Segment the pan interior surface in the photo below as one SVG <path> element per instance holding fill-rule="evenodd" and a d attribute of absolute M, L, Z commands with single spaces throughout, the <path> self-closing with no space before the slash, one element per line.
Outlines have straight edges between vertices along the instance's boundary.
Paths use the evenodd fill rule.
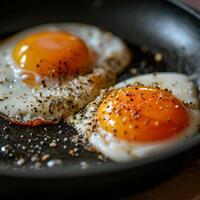
<path fill-rule="evenodd" d="M 154 0 L 126 0 L 124 1 L 116 0 L 114 5 L 112 1 L 98 0 L 91 1 L 87 0 L 68 2 L 64 1 L 54 2 L 34 0 L 27 3 L 22 0 L 19 7 L 19 3 L 13 3 L 11 7 L 8 3 L 4 2 L 5 5 L 0 8 L 0 37 L 4 38 L 14 33 L 37 24 L 59 22 L 80 22 L 97 25 L 109 30 L 123 38 L 133 53 L 133 60 L 129 67 L 118 77 L 118 82 L 136 75 L 154 72 L 163 72 L 167 71 L 180 72 L 190 75 L 195 74 L 194 81 L 197 86 L 200 87 L 200 71 L 199 64 L 200 58 L 199 54 L 200 50 L 200 32 L 199 27 L 200 23 L 198 17 L 187 11 L 167 1 Z M 81 144 L 77 144 L 76 131 L 71 127 L 63 123 L 56 125 L 31 128 L 15 126 L 10 124 L 4 120 L 0 120 L 0 170 L 4 171 L 13 170 L 18 170 L 23 171 L 35 169 L 41 169 L 41 174 L 46 170 L 59 169 L 61 173 L 67 171 L 93 170 L 93 172 L 109 166 L 114 170 L 119 164 L 114 163 L 104 158 L 101 154 L 87 152 Z M 180 152 L 199 143 L 200 139 L 199 135 L 195 135 L 190 142 L 183 144 L 176 150 L 171 150 L 164 156 L 155 158 L 160 159 Z M 129 167 L 139 165 L 143 161 L 136 161 L 130 165 L 122 165 Z M 162 55 L 162 61 L 155 60 L 158 54 Z M 5 10 L 11 14 L 5 19 Z M 150 157 L 146 162 L 152 162 Z"/>

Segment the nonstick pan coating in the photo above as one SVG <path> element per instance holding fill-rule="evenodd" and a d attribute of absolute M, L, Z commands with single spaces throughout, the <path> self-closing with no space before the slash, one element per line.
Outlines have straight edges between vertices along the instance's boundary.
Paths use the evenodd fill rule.
<path fill-rule="evenodd" d="M 74 1 L 47 1 L 32 0 L 28 1 L 14 1 L 11 3 L 7 1 L 2 1 L 0 9 L 0 36 L 2 39 L 18 31 L 38 24 L 56 22 L 81 22 L 96 25 L 111 31 L 121 37 L 126 41 L 133 53 L 134 57 L 133 61 L 126 71 L 118 77 L 118 82 L 134 75 L 133 68 L 135 68 L 137 74 L 141 74 L 158 71 L 176 71 L 188 74 L 200 74 L 199 62 L 200 42 L 200 18 L 198 14 L 183 4 L 175 2 L 159 0 L 117 0 L 113 1 L 97 0 L 92 1 L 88 0 Z M 191 155 L 191 150 L 200 143 L 200 135 L 196 135 L 190 140 L 160 155 L 124 164 L 117 164 L 110 161 L 102 159 L 102 157 L 94 153 L 87 152 L 81 145 L 77 147 L 71 140 L 76 133 L 72 128 L 63 123 L 53 126 L 31 128 L 27 128 L 11 125 L 0 119 L 0 145 L 1 149 L 0 156 L 0 193 L 7 193 L 11 190 L 15 193 L 20 193 L 20 191 L 35 191 L 56 193 L 56 192 L 84 190 L 87 186 L 96 189 L 101 189 L 103 185 L 104 187 L 111 188 L 111 186 L 133 182 L 138 184 L 152 178 L 155 173 L 158 178 L 160 174 L 166 174 L 171 171 L 175 172 L 176 166 L 180 166 L 180 163 L 186 162 L 187 155 Z M 163 61 L 159 63 L 155 61 L 154 56 L 157 52 L 163 54 Z M 69 152 L 73 148 L 77 148 L 72 157 Z M 41 162 L 42 156 L 50 155 L 50 157 Z M 200 81 L 197 75 L 195 82 L 199 87 Z M 50 146 L 52 142 L 56 143 L 55 149 Z M 64 139 L 70 135 L 70 139 Z"/>

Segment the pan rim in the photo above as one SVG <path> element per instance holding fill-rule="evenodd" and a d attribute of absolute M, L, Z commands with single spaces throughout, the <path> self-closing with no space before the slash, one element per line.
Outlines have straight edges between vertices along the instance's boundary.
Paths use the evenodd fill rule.
<path fill-rule="evenodd" d="M 150 165 L 148 164 L 153 164 L 159 161 L 162 161 L 184 153 L 187 151 L 194 149 L 199 143 L 200 145 L 200 134 L 198 134 L 193 137 L 187 141 L 185 141 L 170 149 L 170 152 L 169 150 L 163 151 L 163 154 L 159 154 L 151 156 L 151 157 L 140 159 L 121 164 L 115 163 L 108 163 L 102 167 L 101 165 L 97 166 L 94 167 L 96 168 L 90 168 L 83 170 L 78 169 L 74 168 L 73 171 L 69 170 L 69 171 L 64 167 L 60 168 L 56 168 L 34 169 L 29 168 L 25 169 L 20 168 L 16 170 L 10 169 L 0 169 L 0 176 L 8 176 L 12 178 L 21 178 L 42 179 L 40 178 L 47 179 L 53 179 L 57 178 L 61 179 L 70 178 L 75 178 L 88 177 L 100 175 L 104 174 L 110 174 L 129 170 L 133 170 L 140 167 Z"/>

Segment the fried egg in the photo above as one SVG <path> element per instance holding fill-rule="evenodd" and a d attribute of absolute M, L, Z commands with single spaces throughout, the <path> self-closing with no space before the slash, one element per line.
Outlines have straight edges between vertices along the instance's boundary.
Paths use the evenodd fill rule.
<path fill-rule="evenodd" d="M 0 44 L 0 112 L 2 116 L 9 120 L 22 125 L 38 125 L 46 123 L 56 123 L 62 119 L 67 120 L 68 117 L 81 109 L 88 103 L 95 99 L 101 89 L 114 83 L 116 75 L 122 71 L 130 62 L 130 52 L 122 40 L 111 33 L 89 25 L 74 23 L 58 23 L 56 24 L 48 24 L 28 29 L 13 36 Z"/>
<path fill-rule="evenodd" d="M 177 144 L 198 132 L 200 121 L 199 102 L 197 90 L 192 81 L 185 74 L 171 73 L 159 73 L 153 74 L 142 75 L 126 80 L 107 90 L 102 90 L 101 94 L 81 112 L 71 119 L 71 122 L 80 135 L 84 136 L 90 145 L 110 159 L 119 162 L 124 162 L 157 154 Z"/>

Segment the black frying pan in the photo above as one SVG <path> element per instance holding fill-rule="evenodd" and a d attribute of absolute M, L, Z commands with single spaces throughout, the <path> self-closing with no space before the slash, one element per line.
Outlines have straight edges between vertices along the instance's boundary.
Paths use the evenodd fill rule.
<path fill-rule="evenodd" d="M 75 131 L 70 127 L 63 123 L 53 126 L 30 128 L 11 125 L 0 119 L 0 194 L 20 194 L 27 192 L 56 194 L 60 193 L 69 194 L 69 192 L 77 191 L 70 194 L 85 194 L 89 191 L 103 191 L 110 191 L 111 194 L 117 194 L 125 188 L 130 192 L 137 191 L 138 186 L 152 184 L 155 180 L 159 180 L 166 175 L 176 173 L 184 165 L 188 163 L 188 158 L 193 158 L 200 140 L 200 135 L 196 135 L 191 139 L 160 155 L 147 158 L 125 164 L 117 164 L 107 160 L 99 160 L 96 154 L 88 152 L 81 146 L 76 147 L 77 150 L 72 157 L 68 152 L 75 147 L 75 144 L 69 140 L 65 141 L 64 137 L 73 137 Z M 177 71 L 189 74 L 196 72 L 200 74 L 199 62 L 200 40 L 200 16 L 188 7 L 181 3 L 171 1 L 155 0 L 117 0 L 113 1 L 103 0 L 59 1 L 36 0 L 22 1 L 6 1 L 1 2 L 0 11 L 0 35 L 2 39 L 20 30 L 35 25 L 48 22 L 82 22 L 99 26 L 109 30 L 123 38 L 127 43 L 133 52 L 134 56 L 133 62 L 127 70 L 118 77 L 118 81 L 123 80 L 131 76 L 132 67 L 136 67 L 139 74 L 157 71 Z M 154 55 L 156 52 L 162 53 L 164 58 L 162 62 L 155 62 Z M 48 153 L 51 157 L 41 161 L 42 157 Z M 50 144 L 55 139 L 57 146 L 52 148 Z M 200 79 L 196 78 L 195 83 L 200 86 Z M 148 51 L 144 51 L 144 47 L 148 47 Z M 43 140 L 46 136 L 47 140 Z"/>

